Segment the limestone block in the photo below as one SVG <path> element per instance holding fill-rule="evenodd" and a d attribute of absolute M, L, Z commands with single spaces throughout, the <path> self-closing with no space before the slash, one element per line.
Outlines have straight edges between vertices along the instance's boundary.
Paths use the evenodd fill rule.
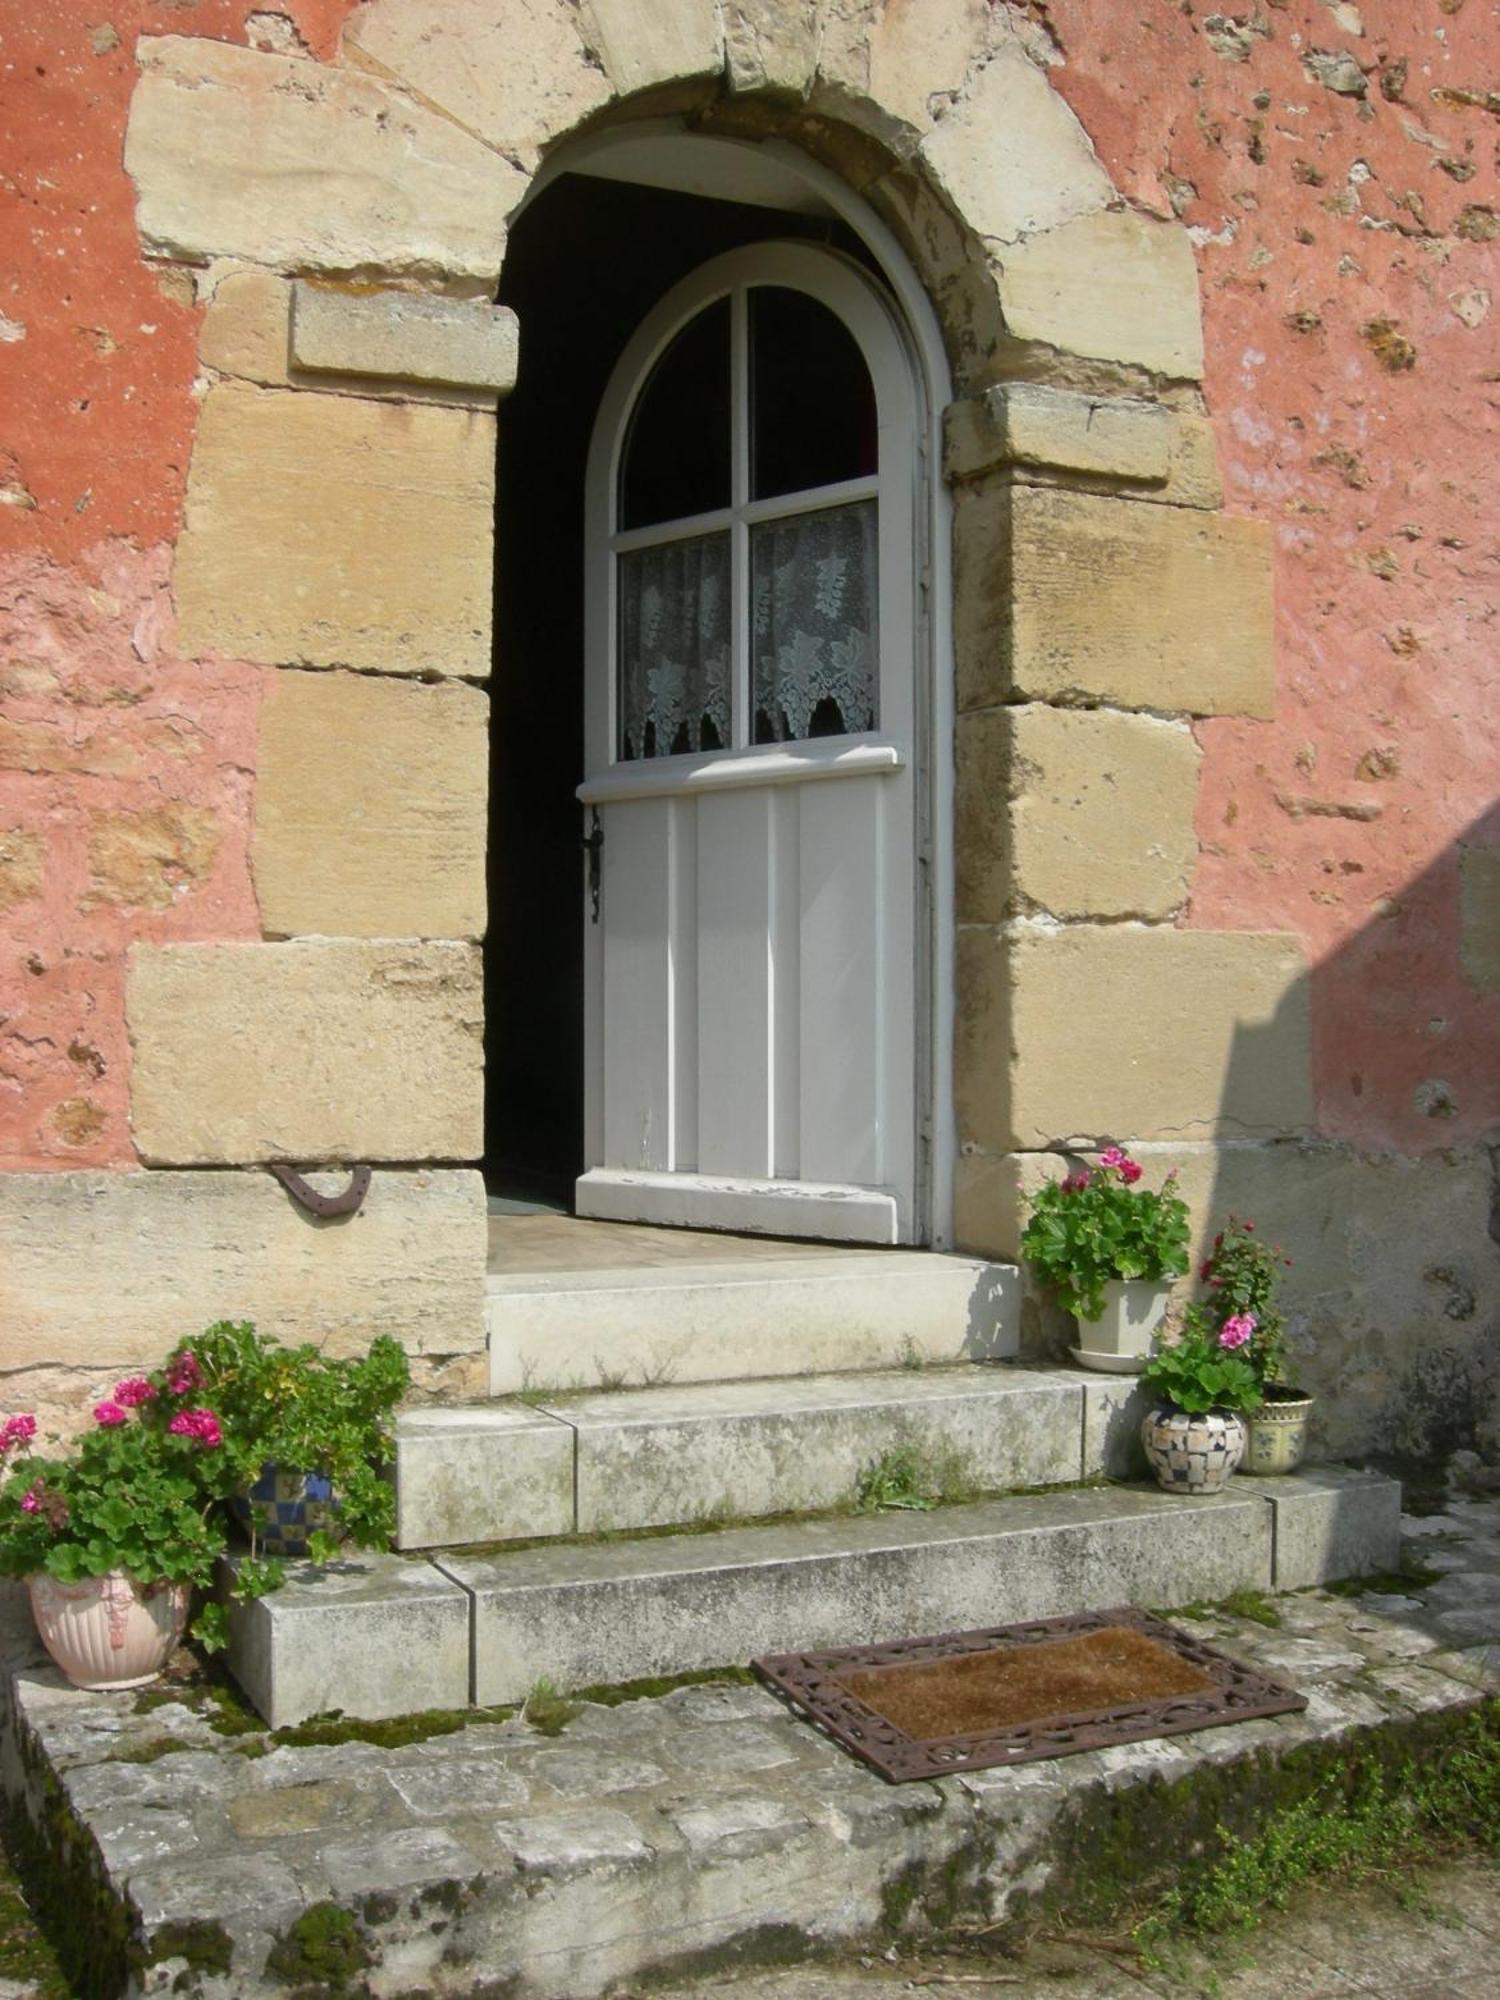
<path fill-rule="evenodd" d="M 40 834 L 20 827 L 0 828 L 0 913 L 38 896 L 42 890 L 43 848 Z"/>
<path fill-rule="evenodd" d="M 480 937 L 486 925 L 487 698 L 481 691 L 452 683 L 420 685 L 348 673 L 287 672 L 275 673 L 262 710 L 251 859 L 264 930 L 275 937 L 314 934 L 339 937 Z"/>
<path fill-rule="evenodd" d="M 271 1727 L 280 1728 L 335 1709 L 346 1715 L 374 1720 L 433 1709 L 459 1709 L 468 1706 L 470 1619 L 466 1594 L 427 1561 L 360 1551 L 329 1565 L 293 1563 L 282 1588 L 249 1603 L 230 1603 L 227 1663 L 253 1705 Z"/>
<path fill-rule="evenodd" d="M 1004 383 L 950 405 L 945 415 L 945 474 L 950 483 L 974 478 L 1003 465 L 1041 466 L 1132 482 L 1159 484 L 1167 480 L 1177 420 L 1165 407 L 1139 399 L 1104 399 L 1031 383 Z"/>
<path fill-rule="evenodd" d="M 715 0 L 579 0 L 578 14 L 587 41 L 616 90 L 623 95 L 679 80 L 717 75 L 723 66 L 723 34 Z"/>
<path fill-rule="evenodd" d="M 925 0 L 918 6 L 880 6 L 871 13 L 852 13 L 849 19 L 850 38 L 863 65 L 863 76 L 846 60 L 846 73 L 855 87 L 867 88 L 870 98 L 887 113 L 920 133 L 931 129 L 935 103 L 942 107 L 961 91 L 972 64 L 986 53 L 997 30 L 996 11 L 983 0 Z M 829 70 L 830 43 L 836 48 L 836 9 L 824 26 L 823 68 Z"/>
<path fill-rule="evenodd" d="M 607 104 L 613 94 L 607 77 L 585 48 L 574 9 L 551 0 L 509 0 L 502 8 L 479 0 L 374 0 L 355 14 L 344 31 L 344 48 L 367 66 L 376 65 L 525 169 L 534 169 L 540 150 Z"/>
<path fill-rule="evenodd" d="M 994 261 L 1007 328 L 1015 340 L 1036 343 L 1067 353 L 1135 366 L 1172 379 L 1202 379 L 1203 354 L 1196 267 L 1191 241 L 1181 225 L 1151 219 L 1128 211 L 1102 211 L 1102 203 L 1092 202 L 1095 213 L 1073 212 L 1075 220 L 1058 219 L 1063 226 L 1031 225 L 1046 230 L 995 252 Z"/>
<path fill-rule="evenodd" d="M 573 1398 L 556 1406 L 555 1415 L 573 1427 L 577 1442 L 577 1525 L 581 1532 L 634 1529 L 707 1519 L 811 1512 L 848 1505 L 866 1468 L 890 1450 L 912 1446 L 934 1467 L 952 1468 L 953 1482 L 974 1492 L 1075 1482 L 1079 1478 L 1081 1393 L 1076 1384 L 1008 1368 L 970 1367 L 895 1371 L 642 1389 Z"/>
<path fill-rule="evenodd" d="M 1084 1403 L 1083 1438 L 1083 1468 L 1085 1478 L 1101 1476 L 1112 1479 L 1140 1479 L 1149 1475 L 1141 1433 L 1141 1422 L 1155 1401 L 1150 1392 L 1134 1378 L 1079 1371 L 1078 1378 Z"/>
<path fill-rule="evenodd" d="M 991 706 L 1008 699 L 1085 703 L 1201 714 L 1273 715 L 1275 699 L 1270 530 L 1265 524 L 1119 498 L 1005 484 L 995 478 L 955 490 L 955 642 L 960 710 Z"/>
<path fill-rule="evenodd" d="M 723 13 L 727 75 L 732 90 L 761 90 L 806 97 L 817 68 L 819 45 L 819 7 L 816 0 L 724 0 Z"/>
<path fill-rule="evenodd" d="M 921 151 L 930 173 L 975 233 L 997 243 L 1010 243 L 1103 209 L 1114 191 L 1077 117 L 1040 68 L 1016 46 L 1002 46 L 983 67 L 924 142 Z"/>
<path fill-rule="evenodd" d="M 1459 846 L 1461 909 L 1460 958 L 1468 979 L 1484 992 L 1500 989 L 1500 847 Z"/>
<path fill-rule="evenodd" d="M 137 1148 L 147 1162 L 167 1164 L 474 1159 L 482 1152 L 482 999 L 479 949 L 454 943 L 315 941 L 288 943 L 137 945 L 129 955 L 125 1008 L 133 1052 L 132 1119 Z"/>
<path fill-rule="evenodd" d="M 285 384 L 289 367 L 290 286 L 278 273 L 255 269 L 230 272 L 217 285 L 205 313 L 199 341 L 200 358 L 207 367 L 229 375 L 269 385 Z"/>
<path fill-rule="evenodd" d="M 1161 497 L 1173 504 L 1216 510 L 1224 505 L 1224 487 L 1218 459 L 1214 426 L 1207 417 L 1181 412 L 1175 418 L 1167 483 Z"/>
<path fill-rule="evenodd" d="M 237 1172 L 73 1172 L 0 1176 L 0 1306 L 7 1370 L 46 1366 L 120 1373 L 157 1364 L 175 1341 L 221 1318 L 248 1319 L 289 1345 L 312 1341 L 338 1356 L 363 1353 L 377 1334 L 392 1334 L 415 1356 L 471 1354 L 482 1349 L 486 1214 L 482 1178 L 462 1169 L 377 1170 L 358 1214 L 324 1220 L 307 1217 L 268 1174 Z M 324 1192 L 343 1187 L 346 1174 L 312 1176 Z"/>
<path fill-rule="evenodd" d="M 474 1408 L 433 1408 L 404 1411 L 397 1420 L 397 1546 L 406 1549 L 481 1544 L 510 1539 L 570 1534 L 575 1530 L 574 1481 L 574 1434 L 566 1420 L 517 1405 L 496 1404 Z"/>
<path fill-rule="evenodd" d="M 1399 1568 L 1401 1551 L 1401 1487 L 1397 1480 L 1376 1473 L 1340 1467 L 1318 1467 L 1291 1478 L 1275 1477 L 1253 1480 L 1254 1490 L 1263 1494 L 1274 1510 L 1274 1587 L 1280 1591 L 1303 1589 L 1342 1578 L 1391 1573 Z"/>
<path fill-rule="evenodd" d="M 627 1678 L 681 1672 L 770 1651 L 873 1641 L 894 1632 L 961 1630 L 1122 1602 L 1169 1606 L 1270 1584 L 1271 1509 L 1236 1483 L 1229 1493 L 1202 1501 L 1137 1490 L 1074 1491 L 1003 1499 L 938 1511 L 729 1529 L 716 1534 L 522 1550 L 497 1557 L 443 1557 L 442 1568 L 473 1593 L 477 1703 L 516 1700 L 541 1673 L 562 1689 Z"/>
<path fill-rule="evenodd" d="M 519 323 L 514 311 L 482 301 L 466 301 L 392 291 L 350 292 L 299 280 L 293 284 L 291 351 L 296 367 L 307 372 L 396 378 L 455 387 L 483 388 L 503 395 L 515 385 L 519 349 Z"/>
<path fill-rule="evenodd" d="M 970 712 L 960 718 L 957 734 L 956 838 L 958 922 L 995 923 L 1009 915 L 1045 912 L 1063 918 L 1167 916 L 1185 901 L 1197 852 L 1193 821 L 1199 751 L 1187 725 L 1108 710 L 1068 710 L 1036 704 Z"/>
<path fill-rule="evenodd" d="M 1307 976 L 1297 940 L 1289 935 L 1192 931 L 1133 925 L 1050 928 L 1020 924 L 1004 930 L 967 926 L 959 932 L 956 1088 L 961 1137 L 995 1152 L 1046 1149 L 1095 1137 L 1135 1140 L 1296 1133 L 1311 1121 Z"/>
<path fill-rule="evenodd" d="M 285 270 L 386 271 L 494 282 L 503 255 L 505 220 L 525 192 L 525 178 L 515 166 L 455 124 L 371 76 L 219 41 L 168 36 L 141 38 L 136 47 L 142 74 L 132 99 L 124 162 L 137 187 L 138 225 L 148 250 L 188 260 L 232 256 Z"/>
<path fill-rule="evenodd" d="M 182 643 L 188 654 L 211 650 L 274 664 L 344 665 L 390 672 L 485 676 L 489 671 L 493 511 L 494 417 L 485 412 L 256 389 L 226 382 L 209 392 L 200 419 L 189 478 L 186 526 L 177 548 L 174 576 Z"/>
<path fill-rule="evenodd" d="M 954 1195 L 956 1244 L 964 1247 L 985 1246 L 983 1253 L 1012 1264 L 1021 1262 L 1020 1238 L 1029 1212 L 1025 1197 L 1045 1180 L 1060 1178 L 1070 1169 L 1067 1160 L 1059 1153 L 992 1153 L 967 1144 L 956 1162 Z"/>

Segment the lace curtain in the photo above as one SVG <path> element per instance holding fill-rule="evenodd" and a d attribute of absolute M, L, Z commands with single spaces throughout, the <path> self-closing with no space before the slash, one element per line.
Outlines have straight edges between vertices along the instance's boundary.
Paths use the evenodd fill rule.
<path fill-rule="evenodd" d="M 620 757 L 627 760 L 728 747 L 731 741 L 730 633 L 730 547 L 727 533 L 670 543 L 624 555 L 618 564 Z"/>
<path fill-rule="evenodd" d="M 758 743 L 871 730 L 877 723 L 877 505 L 868 501 L 762 524 L 751 531 L 753 739 Z"/>

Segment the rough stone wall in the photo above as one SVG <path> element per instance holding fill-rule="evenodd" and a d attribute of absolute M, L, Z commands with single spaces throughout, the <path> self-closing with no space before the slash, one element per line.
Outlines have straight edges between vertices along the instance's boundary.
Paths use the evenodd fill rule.
<path fill-rule="evenodd" d="M 945 467 L 955 493 L 959 915 L 959 1236 L 978 1249 L 1013 1250 L 1023 1188 L 1061 1149 L 1119 1137 L 1182 1160 L 1205 1222 L 1231 1203 L 1283 1210 L 1312 1274 L 1300 1323 L 1341 1444 L 1385 1437 L 1404 1370 L 1427 1368 L 1452 1425 L 1500 1324 L 1500 1278 L 1483 1219 L 1500 1025 L 1500 834 L 1487 789 L 1495 558 L 1481 518 L 1496 225 L 1493 16 L 1473 0 L 1426 0 L 1407 10 L 1296 0 L 1229 17 L 1165 1 L 767 5 L 764 0 L 394 0 L 120 6 L 99 21 L 31 0 L 5 28 L 24 247 L 0 302 L 0 375 L 20 380 L 0 443 L 0 605 L 0 1166 L 122 1170 L 168 1207 L 210 1176 L 253 1243 L 237 1264 L 249 1300 L 283 1253 L 273 1212 L 238 1199 L 257 1160 L 364 1157 L 415 1167 L 477 1153 L 483 722 L 493 410 L 514 366 L 514 335 L 487 310 L 510 213 L 547 148 L 599 116 L 685 107 L 712 132 L 785 135 L 840 171 L 897 233 L 940 313 L 955 377 Z M 474 1286 L 434 1285 L 436 1320 L 409 1337 L 443 1366 L 478 1336 L 478 1177 L 385 1177 L 391 1213 L 362 1220 L 320 1310 L 365 1328 L 353 1288 L 408 1278 L 417 1241 L 447 1273 L 473 1255 Z M 1421 1154 L 1422 1267 L 1378 1244 L 1367 1164 Z M 98 1241 L 139 1224 L 83 1171 L 63 1179 Z M 24 1365 L 87 1365 L 26 1295 Z M 375 1068 L 357 1079 L 328 1049 L 352 1015 Z M 254 1088 L 219 1055 L 253 1014 Z M 206 1205 L 183 1228 L 210 1275 L 220 1259 Z M 0 1197 L 35 1218 L 33 1173 Z"/>
<path fill-rule="evenodd" d="M 1183 1157 L 1188 1182 L 1213 1209 L 1260 1216 L 1298 1255 L 1289 1283 L 1303 1368 L 1327 1393 L 1327 1440 L 1422 1458 L 1499 1441 L 1493 1411 L 1500 1342 L 1500 1259 L 1493 1147 L 1500 1121 L 1500 838 L 1495 759 L 1500 571 L 1493 525 L 1500 283 L 1500 23 L 1478 0 L 1265 4 L 1231 14 L 1163 5 L 1101 10 L 1082 0 L 1049 0 L 1043 11 L 1060 60 L 1051 73 L 1127 199 L 1188 224 L 1197 252 L 1204 322 L 1205 387 L 1230 509 L 1274 529 L 1277 693 L 1274 718 L 1204 718 L 1192 726 L 1203 755 L 1187 926 L 1287 931 L 1303 942 L 1312 1029 L 1310 1142 Z"/>

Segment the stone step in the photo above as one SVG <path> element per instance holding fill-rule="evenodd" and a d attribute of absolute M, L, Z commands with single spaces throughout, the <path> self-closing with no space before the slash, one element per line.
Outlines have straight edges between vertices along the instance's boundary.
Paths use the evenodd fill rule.
<path fill-rule="evenodd" d="M 1399 1486 L 1377 1475 L 1329 1468 L 1285 1479 L 1234 1481 L 1225 1495 L 1194 1500 L 1134 1486 L 1035 1494 L 938 1509 L 515 1550 L 490 1556 L 351 1557 L 326 1569 L 298 1564 L 281 1590 L 231 1612 L 230 1665 L 258 1709 L 276 1727 L 331 1707 L 374 1719 L 418 1708 L 515 1703 L 542 1677 L 563 1690 L 745 1662 L 761 1653 L 965 1629 L 1125 1603 L 1164 1608 L 1223 1598 L 1241 1589 L 1295 1589 L 1336 1577 L 1394 1568 L 1399 1554 Z M 456 1619 L 467 1604 L 469 1680 L 460 1688 Z"/>
<path fill-rule="evenodd" d="M 296 1743 L 223 1733 L 220 1709 L 173 1685 L 168 1705 L 68 1688 L 37 1653 L 22 1656 L 0 1736 L 13 1806 L 61 1909 L 89 1908 L 89 1992 L 203 1987 L 236 2000 L 287 2000 L 289 1976 L 320 1992 L 313 1965 L 289 1974 L 285 1941 L 326 1926 L 332 1900 L 369 1957 L 356 1976 L 378 1994 L 506 1994 L 509 2000 L 598 2000 L 622 1993 L 739 1996 L 738 1964 L 822 1961 L 754 1984 L 755 1994 L 876 1995 L 828 1962 L 831 1953 L 903 1956 L 900 1986 L 929 1923 L 993 1930 L 1049 1912 L 1059 1930 L 1117 1931 L 1102 1893 L 1137 1911 L 1161 1894 L 1164 1855 L 1218 1853 L 1217 1826 L 1254 1845 L 1285 1805 L 1360 1765 L 1450 1772 L 1482 1731 L 1481 1698 L 1500 1691 L 1500 1602 L 1473 1587 L 1500 1572 L 1494 1508 L 1465 1504 L 1421 1521 L 1417 1560 L 1445 1554 L 1445 1582 L 1344 1601 L 1317 1593 L 1277 1599 L 1274 1627 L 1225 1611 L 1175 1614 L 1198 1638 L 1300 1690 L 1307 1711 L 1001 1768 L 891 1786 L 760 1687 L 719 1683 L 577 1711 L 559 1735 L 486 1718 L 417 1740 Z M 1142 1984 L 1118 1961 L 1081 1970 L 975 1962 L 963 1975 L 1000 1974 L 968 1992 L 1089 1997 L 1218 1992 L 1224 1947 Z M 1419 1989 L 1427 1996 L 1494 1993 L 1491 1911 L 1478 1887 L 1460 1963 L 1451 1915 Z M 1309 1957 L 1304 1948 L 1232 1989 L 1299 1996 L 1355 1989 Z M 1339 1962 L 1405 1964 L 1403 1939 L 1373 1915 Z M 31 1621 L 22 1614 L 0 1634 L 31 1646 Z M 203 1976 L 214 1943 L 232 1971 Z"/>
<path fill-rule="evenodd" d="M 1015 1267 L 954 1255 L 892 1249 L 783 1257 L 765 1255 L 694 1265 L 489 1274 L 486 1306 L 491 1395 L 771 1377 L 1003 1358 L 1018 1350 L 1020 1295 Z"/>
<path fill-rule="evenodd" d="M 852 1501 L 861 1474 L 889 1451 L 910 1445 L 926 1475 L 948 1496 L 1054 1485 L 1145 1469 L 1131 1454 L 1142 1397 L 1129 1379 L 995 1362 L 583 1394 L 528 1406 L 515 1403 L 405 1413 L 398 1421 L 398 1546 L 428 1548 L 826 1510 Z"/>

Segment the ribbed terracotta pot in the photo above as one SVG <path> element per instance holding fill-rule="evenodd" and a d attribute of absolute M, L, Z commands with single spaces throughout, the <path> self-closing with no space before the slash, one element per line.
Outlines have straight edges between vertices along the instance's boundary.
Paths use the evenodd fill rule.
<path fill-rule="evenodd" d="M 1162 1489 L 1175 1494 L 1199 1495 L 1219 1492 L 1242 1461 L 1248 1444 L 1245 1420 L 1236 1413 L 1217 1410 L 1194 1415 L 1165 1405 L 1154 1409 L 1143 1419 L 1141 1434 L 1148 1461 Z"/>
<path fill-rule="evenodd" d="M 33 1613 L 38 1632 L 49 1655 L 76 1687 L 102 1690 L 138 1687 L 156 1678 L 183 1634 L 190 1606 L 191 1585 L 162 1584 L 148 1591 L 118 1572 L 72 1584 L 61 1583 L 43 1571 L 27 1579 Z"/>

